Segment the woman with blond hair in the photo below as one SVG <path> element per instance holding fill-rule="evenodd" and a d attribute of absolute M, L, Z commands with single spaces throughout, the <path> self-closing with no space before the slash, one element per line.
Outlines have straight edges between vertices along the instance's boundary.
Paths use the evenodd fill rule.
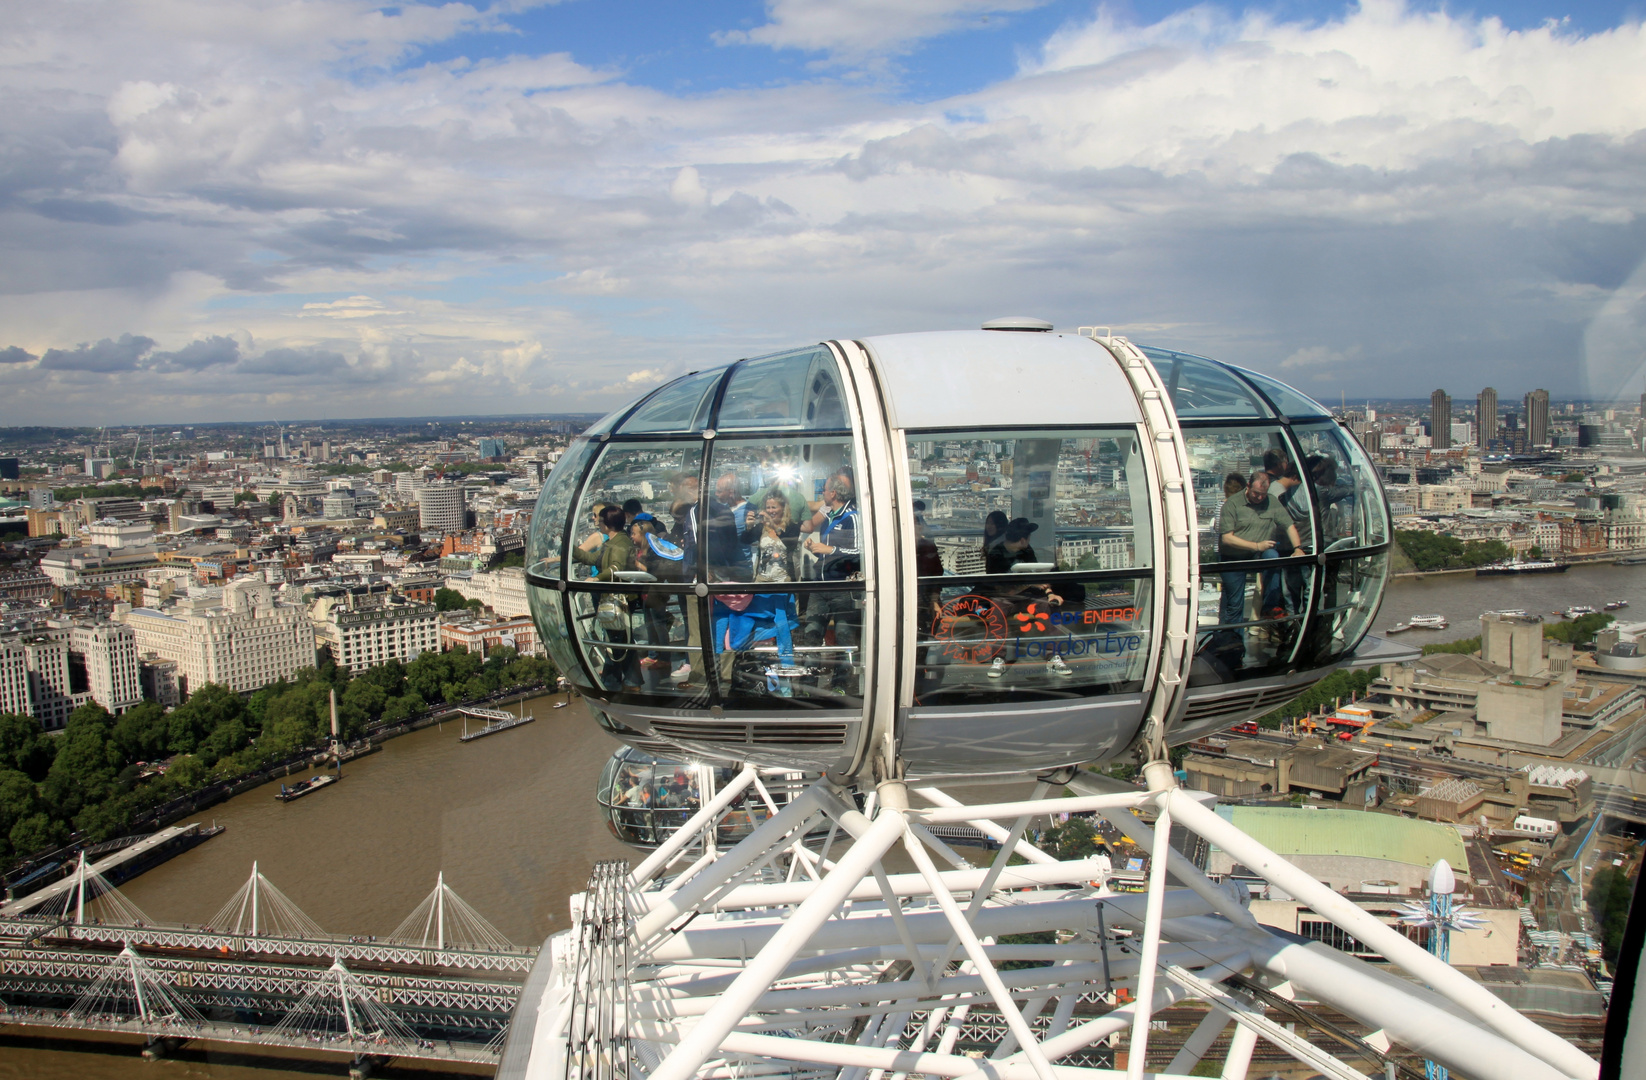
<path fill-rule="evenodd" d="M 774 487 L 767 490 L 762 498 L 759 512 L 762 524 L 762 531 L 756 547 L 754 581 L 764 583 L 794 581 L 794 551 L 799 531 L 793 520 L 790 500 L 782 489 Z"/>

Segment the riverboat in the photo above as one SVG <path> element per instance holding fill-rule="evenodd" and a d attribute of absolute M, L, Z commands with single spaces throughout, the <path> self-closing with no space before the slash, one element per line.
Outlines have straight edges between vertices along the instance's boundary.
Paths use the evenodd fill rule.
<path fill-rule="evenodd" d="M 1554 573 L 1563 573 L 1568 570 L 1570 564 L 1547 560 L 1517 560 L 1490 564 L 1476 568 L 1475 572 L 1477 576 L 1491 576 Z"/>
<path fill-rule="evenodd" d="M 289 786 L 282 783 L 281 790 L 275 797 L 278 801 L 287 802 L 295 800 L 336 782 L 340 777 L 334 774 L 318 774 L 305 781 Z"/>
<path fill-rule="evenodd" d="M 1405 632 L 1411 629 L 1413 624 L 1409 621 L 1395 624 L 1384 629 L 1384 634 L 1396 634 Z"/>
<path fill-rule="evenodd" d="M 1616 565 L 1646 565 L 1646 555 L 1639 555 L 1621 558 L 1616 561 Z"/>
<path fill-rule="evenodd" d="M 1625 599 L 1616 599 L 1606 602 L 1603 606 L 1603 610 L 1608 611 L 1612 611 L 1619 610 L 1628 606 L 1629 602 Z"/>
<path fill-rule="evenodd" d="M 1426 614 L 1411 617 L 1409 625 L 1413 628 L 1435 630 L 1443 630 L 1447 628 L 1448 622 L 1445 616 L 1440 614 Z"/>
<path fill-rule="evenodd" d="M 1565 611 L 1565 617 L 1573 620 L 1596 613 L 1596 609 L 1586 605 L 1575 605 Z"/>

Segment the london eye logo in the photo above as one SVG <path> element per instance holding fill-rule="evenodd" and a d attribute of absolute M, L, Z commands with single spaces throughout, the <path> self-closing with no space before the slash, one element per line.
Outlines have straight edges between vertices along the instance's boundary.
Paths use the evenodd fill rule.
<path fill-rule="evenodd" d="M 941 645 L 941 656 L 955 662 L 986 664 L 1005 651 L 1009 629 L 1007 614 L 995 600 L 976 594 L 965 594 L 942 605 L 934 619 L 933 636 Z"/>

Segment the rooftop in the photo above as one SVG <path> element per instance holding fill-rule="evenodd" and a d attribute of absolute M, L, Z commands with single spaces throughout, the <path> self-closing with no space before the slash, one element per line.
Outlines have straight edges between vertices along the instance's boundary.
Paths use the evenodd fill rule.
<path fill-rule="evenodd" d="M 1220 806 L 1217 811 L 1242 831 L 1283 857 L 1333 855 L 1375 859 L 1427 868 L 1443 858 L 1455 869 L 1467 869 L 1467 852 L 1459 833 L 1452 826 L 1365 811 L 1245 806 Z"/>

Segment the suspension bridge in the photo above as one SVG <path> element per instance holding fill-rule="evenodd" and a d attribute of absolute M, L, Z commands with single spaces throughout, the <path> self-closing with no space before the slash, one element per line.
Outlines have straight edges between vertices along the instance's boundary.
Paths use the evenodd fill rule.
<path fill-rule="evenodd" d="M 114 1033 L 140 1038 L 149 1057 L 189 1042 L 348 1056 L 360 1073 L 368 1063 L 392 1059 L 494 1066 L 536 949 L 513 944 L 438 877 L 434 890 L 386 938 L 329 935 L 257 869 L 205 925 L 168 925 L 151 919 L 83 858 L 73 873 L 45 896 L 0 913 L 0 1024 L 37 1034 Z"/>

